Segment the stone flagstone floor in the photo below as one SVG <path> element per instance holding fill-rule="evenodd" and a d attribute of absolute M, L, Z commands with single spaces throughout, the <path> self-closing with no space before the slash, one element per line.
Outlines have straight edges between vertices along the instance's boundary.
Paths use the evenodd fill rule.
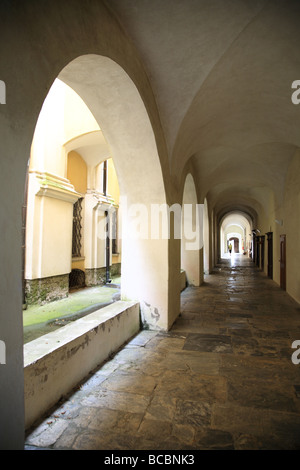
<path fill-rule="evenodd" d="M 237 256 L 232 260 L 222 260 L 211 275 L 206 276 L 204 285 L 199 288 L 191 287 L 182 292 L 182 312 L 170 332 L 142 331 L 121 350 L 91 375 L 26 436 L 25 449 L 118 450 L 153 450 L 250 449 L 300 449 L 300 365 L 293 364 L 291 357 L 294 351 L 291 347 L 293 341 L 300 339 L 300 310 L 298 305 L 272 281 L 259 271 L 247 257 Z"/>

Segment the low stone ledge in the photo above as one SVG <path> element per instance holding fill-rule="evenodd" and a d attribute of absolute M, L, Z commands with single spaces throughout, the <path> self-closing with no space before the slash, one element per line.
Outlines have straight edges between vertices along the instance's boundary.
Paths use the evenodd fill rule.
<path fill-rule="evenodd" d="M 61 397 L 68 393 L 94 369 L 103 362 L 114 352 L 139 331 L 140 327 L 139 303 L 123 301 L 119 301 L 98 310 L 59 329 L 30 342 L 24 345 L 24 378 L 25 400 L 25 428 L 27 429 L 35 423 L 42 415 L 59 401 Z"/>

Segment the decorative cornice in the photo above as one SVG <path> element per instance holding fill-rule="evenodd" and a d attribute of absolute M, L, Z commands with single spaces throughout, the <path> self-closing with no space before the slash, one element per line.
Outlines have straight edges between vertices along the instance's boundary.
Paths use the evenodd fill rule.
<path fill-rule="evenodd" d="M 118 208 L 118 206 L 110 195 L 104 195 L 98 191 L 96 190 L 89 190 L 88 188 L 87 193 L 95 199 L 95 203 L 94 210 L 98 209 L 103 210 L 107 210 L 111 211 L 117 208 Z"/>
<path fill-rule="evenodd" d="M 73 185 L 67 179 L 51 174 L 47 172 L 31 171 L 30 173 L 34 175 L 39 186 L 38 192 L 37 190 L 36 195 L 38 196 L 45 197 L 49 197 L 60 200 L 68 202 L 74 204 L 79 198 L 84 196 L 80 193 L 76 192 Z"/>

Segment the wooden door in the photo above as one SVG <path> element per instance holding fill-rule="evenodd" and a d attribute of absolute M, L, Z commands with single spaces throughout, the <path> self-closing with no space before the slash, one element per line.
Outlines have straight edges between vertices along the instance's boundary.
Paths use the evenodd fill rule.
<path fill-rule="evenodd" d="M 280 287 L 284 290 L 286 290 L 286 235 L 280 235 Z"/>
<path fill-rule="evenodd" d="M 254 230 L 252 233 L 253 237 L 252 238 L 252 259 L 255 264 L 256 262 L 256 235 Z"/>
<path fill-rule="evenodd" d="M 265 251 L 265 237 L 263 234 L 260 238 L 261 255 L 261 269 L 264 270 Z"/>
<path fill-rule="evenodd" d="M 259 268 L 260 264 L 260 236 L 256 236 L 256 240 L 255 238 L 256 244 L 256 264 Z"/>
<path fill-rule="evenodd" d="M 267 257 L 268 269 L 267 267 L 268 277 L 272 279 L 273 279 L 273 232 L 268 232 L 267 235 L 267 240 L 268 244 L 267 251 Z"/>

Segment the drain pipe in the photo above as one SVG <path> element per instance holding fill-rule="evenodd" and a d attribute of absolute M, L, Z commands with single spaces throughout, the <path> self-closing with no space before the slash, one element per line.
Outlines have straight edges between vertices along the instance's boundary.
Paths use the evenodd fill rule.
<path fill-rule="evenodd" d="M 28 159 L 26 171 L 24 193 L 22 211 L 22 296 L 23 310 L 27 309 L 26 300 L 25 272 L 26 254 L 26 237 L 27 215 L 27 210 L 28 188 L 28 181 L 29 165 L 30 159 Z"/>
<path fill-rule="evenodd" d="M 107 284 L 111 283 L 110 274 L 110 243 L 109 222 L 109 212 L 105 210 L 106 228 L 106 245 L 105 249 L 106 253 L 106 284 Z M 106 198 L 107 195 L 107 161 L 106 159 L 103 163 L 103 193 Z"/>
<path fill-rule="evenodd" d="M 107 284 L 111 283 L 110 274 L 110 245 L 109 226 L 109 215 L 108 211 L 105 211 L 106 225 L 106 245 L 105 250 L 106 248 L 106 284 Z"/>

